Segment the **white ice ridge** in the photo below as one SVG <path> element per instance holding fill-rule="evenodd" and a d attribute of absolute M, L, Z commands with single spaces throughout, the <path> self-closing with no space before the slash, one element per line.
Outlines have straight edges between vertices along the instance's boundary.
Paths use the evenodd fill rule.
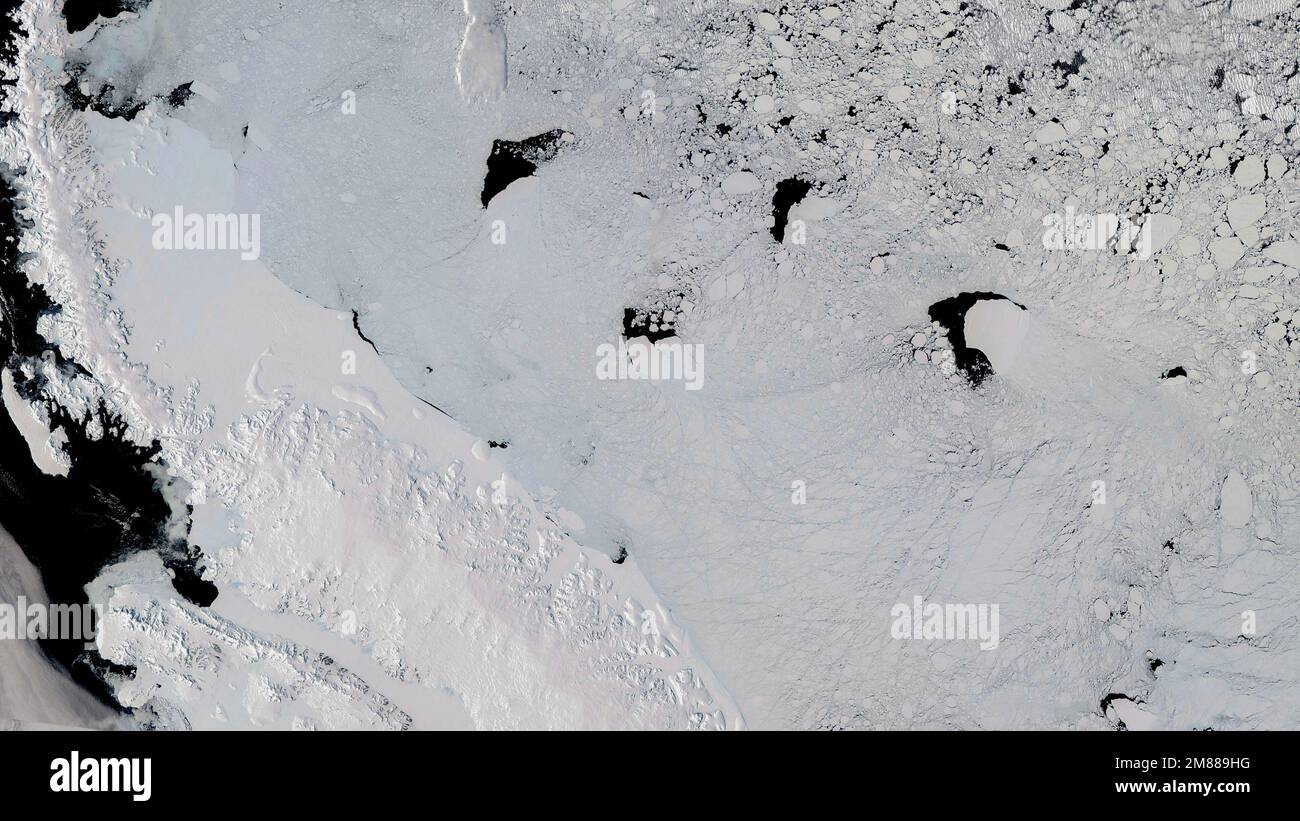
<path fill-rule="evenodd" d="M 183 203 L 191 213 L 235 213 L 241 206 L 232 155 L 187 124 L 152 107 L 130 121 L 70 111 L 57 88 L 65 81 L 53 59 L 65 45 L 54 2 L 28 2 L 22 20 L 33 36 L 19 49 L 18 126 L 4 133 L 4 159 L 27 168 L 27 213 L 35 224 L 22 246 L 39 254 L 39 276 L 64 310 L 41 330 L 95 374 L 111 407 L 129 421 L 138 437 L 160 439 L 166 465 L 193 488 L 193 542 L 202 545 L 221 596 L 205 611 L 179 598 L 157 560 L 143 554 L 108 569 L 91 587 L 108 602 L 99 644 L 106 659 L 138 668 L 135 680 L 118 682 L 120 698 L 157 725 L 183 727 L 741 728 L 740 712 L 631 557 L 620 564 L 575 542 L 555 523 L 565 512 L 539 503 L 509 475 L 511 466 L 474 447 L 478 439 L 407 392 L 351 327 L 350 313 L 316 306 L 278 281 L 260 261 L 207 252 L 154 252 L 149 217 Z"/>
<path fill-rule="evenodd" d="M 466 100 L 489 100 L 499 96 L 505 91 L 507 84 L 507 44 L 506 33 L 494 0 L 463 0 L 464 11 L 467 18 L 461 45 L 457 55 L 455 70 L 458 87 Z"/>

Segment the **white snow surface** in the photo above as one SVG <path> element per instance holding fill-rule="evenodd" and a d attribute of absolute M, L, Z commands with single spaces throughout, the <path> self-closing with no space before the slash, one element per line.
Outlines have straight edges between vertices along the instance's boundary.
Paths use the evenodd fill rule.
<path fill-rule="evenodd" d="M 193 488 L 194 542 L 203 545 L 222 600 L 206 611 L 178 599 L 157 560 L 143 555 L 107 570 L 93 586 L 108 608 L 100 641 L 104 657 L 138 667 L 137 678 L 119 686 L 121 700 L 161 726 L 349 728 L 735 728 L 743 719 L 632 559 L 619 564 L 574 542 L 553 521 L 560 512 L 537 503 L 470 434 L 405 391 L 352 329 L 350 315 L 316 306 L 275 279 L 263 265 L 214 253 L 155 255 L 148 215 L 182 203 L 193 212 L 232 210 L 235 174 L 231 156 L 184 122 L 149 112 L 130 122 L 96 116 L 35 117 L 35 112 L 62 105 L 54 86 L 57 76 L 41 58 L 60 42 L 53 4 L 35 2 L 25 9 L 35 38 L 22 55 L 23 141 L 5 149 L 25 153 L 31 209 L 49 218 L 23 242 L 45 262 L 36 275 L 68 310 L 44 330 L 71 356 L 94 370 L 111 405 L 131 421 L 138 436 L 162 441 L 164 461 Z M 75 179 L 86 188 L 74 209 L 64 204 Z M 493 483 L 505 476 L 503 499 L 492 499 Z M 340 364 L 355 357 L 355 374 Z"/>
<path fill-rule="evenodd" d="M 1049 34 L 1038 3 L 844 3 L 833 19 L 801 6 L 778 18 L 760 3 L 521 3 L 506 17 L 490 4 L 330 3 L 271 8 L 251 0 L 160 2 L 73 39 L 63 34 L 52 0 L 28 0 L 17 130 L 3 151 L 28 170 L 31 272 L 66 309 L 41 330 L 95 374 L 103 395 L 193 488 L 195 535 L 224 598 L 206 612 L 178 600 L 147 556 L 110 568 L 96 584 L 111 594 L 104 653 L 142 671 L 120 694 L 166 726 L 964 728 L 1293 728 L 1300 724 L 1297 600 L 1300 304 L 1290 246 L 1299 238 L 1294 87 L 1283 68 L 1240 55 L 1294 53 L 1295 37 L 1241 22 L 1275 13 L 1269 4 L 1203 16 L 1181 1 L 1127 20 L 1054 10 Z M 616 342 L 624 308 L 675 291 L 679 338 L 707 349 L 705 386 L 593 379 L 598 346 Z M 264 255 L 254 262 L 223 252 L 154 252 L 149 219 L 178 205 L 197 212 L 261 214 Z M 1161 236 L 1150 259 L 1043 247 L 1040 217 L 1066 209 L 1151 216 Z M 967 642 L 894 640 L 889 608 L 913 598 L 999 604 L 1003 636 L 993 652 Z M 997 291 L 1028 307 L 1022 318 L 990 305 L 967 319 L 996 368 L 979 391 L 941 367 L 946 342 L 925 316 L 928 305 L 962 291 Z M 88 62 L 88 78 L 145 100 L 191 80 L 196 96 L 175 112 L 155 101 L 131 122 L 71 111 L 60 99 L 64 58 Z M 575 136 L 556 157 L 479 208 L 485 161 L 495 138 L 517 140 L 558 127 Z M 816 185 L 792 216 L 813 221 L 803 247 L 770 237 L 775 183 L 799 174 Z M 1090 45 L 1083 78 L 1033 77 L 1013 96 L 1006 78 L 1054 64 L 1083 36 Z M 1233 103 L 1236 86 L 1271 100 L 1267 122 Z M 1214 63 L 1227 66 L 1223 96 L 1206 91 Z M 380 355 L 353 333 L 352 310 Z M 1160 381 L 1177 364 L 1190 378 Z"/>
<path fill-rule="evenodd" d="M 1028 313 L 1008 300 L 980 300 L 965 315 L 964 328 L 967 346 L 981 351 L 987 357 L 995 372 L 1005 376 L 1013 372 L 1028 330 L 1030 321 Z"/>

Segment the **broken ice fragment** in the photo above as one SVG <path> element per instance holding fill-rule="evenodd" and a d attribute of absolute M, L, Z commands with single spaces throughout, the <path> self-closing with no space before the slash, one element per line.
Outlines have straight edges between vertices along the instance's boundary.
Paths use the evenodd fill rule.
<path fill-rule="evenodd" d="M 1209 249 L 1216 265 L 1222 270 L 1231 269 L 1241 258 L 1245 252 L 1245 248 L 1241 241 L 1235 237 L 1227 237 L 1216 240 L 1210 244 Z"/>
<path fill-rule="evenodd" d="M 1288 240 L 1271 244 L 1263 251 L 1265 255 L 1276 262 L 1293 267 L 1300 267 L 1300 242 Z"/>
<path fill-rule="evenodd" d="M 746 171 L 740 171 L 730 174 L 722 183 L 721 188 L 725 194 L 733 196 L 751 193 L 761 187 L 761 183 L 753 173 Z"/>
<path fill-rule="evenodd" d="M 1263 160 L 1257 155 L 1250 155 L 1241 161 L 1233 172 L 1233 179 L 1240 188 L 1250 188 L 1262 182 L 1265 177 L 1265 168 Z"/>
<path fill-rule="evenodd" d="M 1224 525 L 1231 528 L 1240 528 L 1245 526 L 1252 515 L 1253 503 L 1251 490 L 1239 472 L 1233 469 L 1227 476 L 1222 486 L 1221 493 L 1220 513 Z"/>
<path fill-rule="evenodd" d="M 1229 203 L 1227 210 L 1228 221 L 1234 232 L 1240 237 L 1242 230 L 1257 222 L 1265 214 L 1265 197 L 1261 194 L 1254 194 L 1241 197 Z"/>

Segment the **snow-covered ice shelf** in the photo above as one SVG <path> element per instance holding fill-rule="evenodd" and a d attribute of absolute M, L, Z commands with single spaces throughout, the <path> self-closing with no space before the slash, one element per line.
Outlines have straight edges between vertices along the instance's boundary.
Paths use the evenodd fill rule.
<path fill-rule="evenodd" d="M 107 606 L 97 654 L 135 676 L 105 674 L 116 700 L 148 727 L 1293 728 L 1300 722 L 1296 605 L 1300 431 L 1300 187 L 1296 186 L 1299 11 L 1279 4 L 1070 4 L 1053 0 L 848 2 L 407 2 L 283 4 L 238 0 L 145 3 L 70 34 L 55 0 L 27 1 L 1 149 L 22 203 L 21 271 L 57 304 L 33 329 L 84 373 L 18 354 L 5 371 L 5 406 L 46 475 L 69 468 L 51 407 L 107 408 L 129 440 L 159 448 L 149 465 L 171 510 L 172 550 L 140 549 L 100 569 L 87 591 Z M 917 600 L 997 624 L 997 641 L 974 641 L 911 611 Z M 174 544 L 201 549 L 189 579 Z M 182 592 L 200 581 L 220 591 L 211 603 Z"/>

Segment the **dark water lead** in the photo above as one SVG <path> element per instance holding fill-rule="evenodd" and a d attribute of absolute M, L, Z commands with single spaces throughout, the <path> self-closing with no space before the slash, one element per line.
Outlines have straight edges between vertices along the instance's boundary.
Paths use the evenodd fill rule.
<path fill-rule="evenodd" d="M 773 196 L 773 211 L 774 223 L 772 229 L 772 234 L 777 243 L 785 242 L 785 231 L 788 219 L 789 210 L 804 200 L 812 187 L 811 183 L 795 177 L 779 181 Z"/>
<path fill-rule="evenodd" d="M 70 62 L 64 67 L 70 79 L 62 86 L 65 99 L 74 107 L 81 111 L 92 110 L 106 117 L 131 121 L 144 109 L 150 100 L 138 101 L 127 95 L 115 103 L 116 90 L 112 83 L 105 83 L 92 93 L 82 90 L 82 83 L 86 76 L 87 66 L 83 63 Z M 155 99 L 162 99 L 173 109 L 182 107 L 193 96 L 192 81 L 178 86 L 166 95 L 160 95 Z"/>
<path fill-rule="evenodd" d="M 627 339 L 643 337 L 652 343 L 677 336 L 680 310 L 686 295 L 679 291 L 664 291 L 647 297 L 643 306 L 625 308 L 623 319 L 623 336 Z"/>
<path fill-rule="evenodd" d="M 481 196 L 482 205 L 485 209 L 492 199 L 516 180 L 531 176 L 535 173 L 539 165 L 553 159 L 558 153 L 566 133 L 561 129 L 554 129 L 520 141 L 494 140 L 492 149 L 487 159 L 487 171 Z"/>
<path fill-rule="evenodd" d="M 86 29 L 99 17 L 111 19 L 126 11 L 137 11 L 147 5 L 148 0 L 66 0 L 62 12 L 70 33 L 75 33 Z"/>
<path fill-rule="evenodd" d="M 931 321 L 939 323 L 945 330 L 954 355 L 954 365 L 974 387 L 978 387 L 993 371 L 991 364 L 981 350 L 967 347 L 964 330 L 966 313 L 978 302 L 984 300 L 1012 300 L 1002 295 L 990 292 L 964 292 L 931 305 L 928 312 Z M 1022 310 L 1026 310 L 1025 306 L 1011 301 Z"/>

